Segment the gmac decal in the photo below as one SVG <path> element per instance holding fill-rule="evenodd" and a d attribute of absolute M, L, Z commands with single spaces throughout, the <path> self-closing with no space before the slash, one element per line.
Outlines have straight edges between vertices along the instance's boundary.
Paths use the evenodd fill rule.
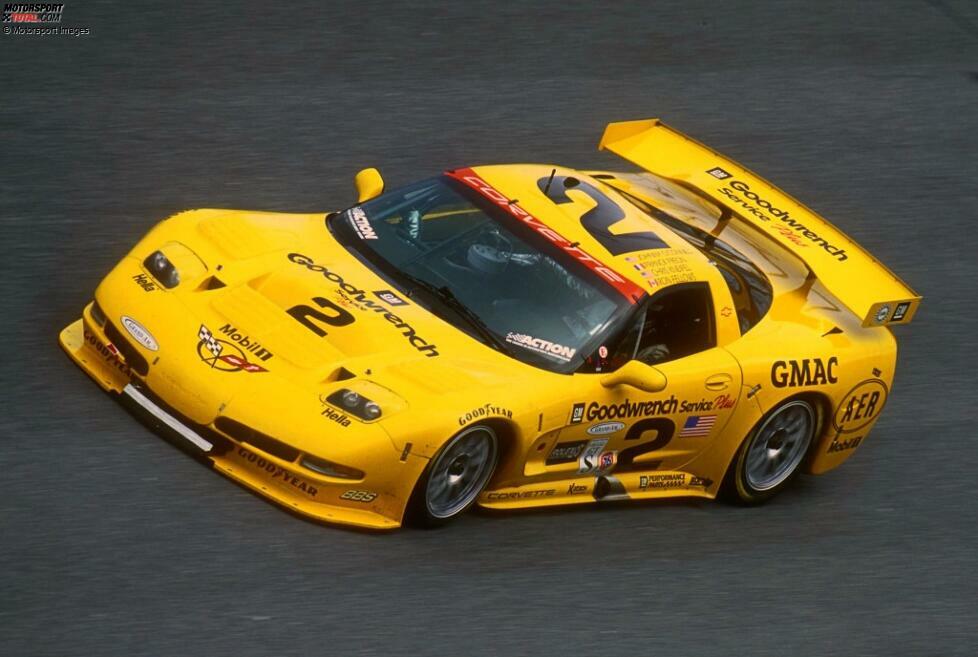
<path fill-rule="evenodd" d="M 838 363 L 838 358 L 833 356 L 824 361 L 820 358 L 783 361 L 775 361 L 772 366 L 771 373 L 772 384 L 777 388 L 790 387 L 804 387 L 837 383 L 838 379 L 835 370 Z"/>

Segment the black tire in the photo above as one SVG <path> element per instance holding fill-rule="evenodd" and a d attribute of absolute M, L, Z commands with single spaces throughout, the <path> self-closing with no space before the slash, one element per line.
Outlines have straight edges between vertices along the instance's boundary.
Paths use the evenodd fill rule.
<path fill-rule="evenodd" d="M 416 485 L 409 503 L 405 519 L 408 524 L 428 528 L 442 526 L 460 515 L 475 502 L 491 478 L 497 464 L 499 452 L 499 441 L 494 429 L 485 425 L 473 425 L 458 433 L 443 446 L 431 461 Z"/>
<path fill-rule="evenodd" d="M 767 413 L 746 437 L 728 469 L 721 492 L 724 498 L 732 502 L 744 505 L 753 505 L 763 503 L 785 488 L 796 475 L 807 458 L 820 426 L 820 416 L 818 407 L 803 399 L 796 398 L 784 402 Z"/>

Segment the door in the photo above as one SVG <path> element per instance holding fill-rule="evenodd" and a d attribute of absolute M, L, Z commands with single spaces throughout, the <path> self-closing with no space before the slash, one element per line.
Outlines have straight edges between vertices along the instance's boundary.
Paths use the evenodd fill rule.
<path fill-rule="evenodd" d="M 715 346 L 714 314 L 708 285 L 703 282 L 667 287 L 648 300 L 620 341 L 608 356 L 608 371 L 636 359 L 666 375 L 667 385 L 661 392 L 649 393 L 625 384 L 607 388 L 600 383 L 604 373 L 584 375 L 591 380 L 590 397 L 571 404 L 568 427 L 561 431 L 560 440 L 548 458 L 549 465 L 565 464 L 562 469 L 571 475 L 570 455 L 575 454 L 577 475 L 680 469 L 719 435 L 736 406 L 741 388 L 741 375 L 738 363 L 726 350 Z"/>

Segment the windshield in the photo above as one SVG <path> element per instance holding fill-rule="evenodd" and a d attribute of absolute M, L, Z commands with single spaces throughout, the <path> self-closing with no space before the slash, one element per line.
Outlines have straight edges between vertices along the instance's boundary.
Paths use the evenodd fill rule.
<path fill-rule="evenodd" d="M 467 333 L 524 362 L 556 372 L 573 372 L 598 348 L 632 307 L 626 298 L 580 264 L 458 182 L 442 176 L 393 191 L 333 217 L 329 224 L 336 237 L 381 269 L 410 296 L 422 289 L 432 311 Z"/>

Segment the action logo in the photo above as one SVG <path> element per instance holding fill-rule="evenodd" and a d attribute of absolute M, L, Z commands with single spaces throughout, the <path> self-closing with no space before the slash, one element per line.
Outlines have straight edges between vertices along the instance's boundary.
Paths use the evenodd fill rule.
<path fill-rule="evenodd" d="M 377 235 L 369 221 L 364 211 L 360 207 L 355 207 L 350 209 L 348 213 L 354 230 L 361 239 L 368 239 L 373 240 L 377 239 Z"/>

